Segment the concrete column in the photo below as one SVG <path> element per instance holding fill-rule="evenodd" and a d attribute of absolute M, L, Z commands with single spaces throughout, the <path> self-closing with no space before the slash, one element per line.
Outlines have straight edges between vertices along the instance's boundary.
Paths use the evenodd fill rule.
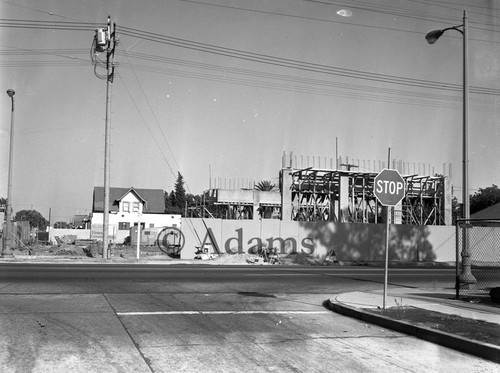
<path fill-rule="evenodd" d="M 452 201 L 451 182 L 450 178 L 446 176 L 442 178 L 443 188 L 443 199 L 442 201 L 443 205 L 443 209 L 442 213 L 444 214 L 444 224 L 448 226 L 448 225 L 452 225 Z"/>
<path fill-rule="evenodd" d="M 346 218 L 348 217 L 349 199 L 349 177 L 339 177 L 339 199 L 337 202 L 336 200 L 338 221 L 341 222 L 347 222 Z"/>
<path fill-rule="evenodd" d="M 253 220 L 258 220 L 261 218 L 258 210 L 260 206 L 260 192 L 257 190 L 253 190 Z"/>
<path fill-rule="evenodd" d="M 293 170 L 289 168 L 285 168 L 280 171 L 281 187 L 281 204 L 282 208 L 281 219 L 283 221 L 292 221 L 292 195 L 291 191 L 292 179 L 292 174 Z"/>

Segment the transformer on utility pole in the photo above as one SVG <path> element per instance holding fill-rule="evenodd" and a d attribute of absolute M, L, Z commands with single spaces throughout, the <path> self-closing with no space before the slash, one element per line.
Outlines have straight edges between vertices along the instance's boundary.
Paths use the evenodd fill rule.
<path fill-rule="evenodd" d="M 111 20 L 109 15 L 108 17 L 107 28 L 96 29 L 92 46 L 92 61 L 94 65 L 94 74 L 100 79 L 106 80 L 106 107 L 105 130 L 104 172 L 104 188 L 103 221 L 103 259 L 110 259 L 110 253 L 108 248 L 109 244 L 109 207 L 110 173 L 109 169 L 110 163 L 110 123 L 111 101 L 111 86 L 114 76 L 114 63 L 113 61 L 115 49 L 117 43 L 115 31 L 116 24 L 111 25 Z M 106 52 L 106 61 L 99 60 L 99 52 Z M 106 74 L 102 75 L 97 72 L 98 67 L 106 69 Z"/>

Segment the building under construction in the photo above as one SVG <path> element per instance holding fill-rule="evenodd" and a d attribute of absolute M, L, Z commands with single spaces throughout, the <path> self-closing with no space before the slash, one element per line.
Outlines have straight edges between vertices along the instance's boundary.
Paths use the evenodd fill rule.
<path fill-rule="evenodd" d="M 322 221 L 364 223 L 378 223 L 384 221 L 382 205 L 378 201 L 374 194 L 374 180 L 378 173 L 307 168 L 302 170 L 284 169 L 281 172 L 282 215 L 284 220 L 303 221 Z M 448 179 L 443 176 L 438 177 L 409 175 L 402 175 L 405 182 L 406 192 L 402 201 L 391 210 L 390 219 L 392 223 L 415 225 L 451 225 L 451 190 Z"/>
<path fill-rule="evenodd" d="M 374 195 L 374 180 L 379 172 L 359 171 L 352 171 L 350 166 L 345 170 L 309 167 L 305 168 L 292 167 L 292 161 L 288 164 L 282 163 L 278 190 L 264 192 L 251 189 L 231 190 L 216 188 L 209 192 L 213 199 L 212 216 L 224 219 L 280 219 L 284 221 L 315 221 L 357 223 L 381 223 L 386 221 L 383 207 Z M 451 185 L 448 176 L 425 176 L 401 173 L 405 183 L 405 196 L 399 204 L 390 209 L 389 221 L 394 224 L 421 225 L 452 225 L 452 200 Z"/>

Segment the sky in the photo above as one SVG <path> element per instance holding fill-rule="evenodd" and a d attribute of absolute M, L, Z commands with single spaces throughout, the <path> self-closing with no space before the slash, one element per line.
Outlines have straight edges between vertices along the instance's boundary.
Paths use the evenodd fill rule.
<path fill-rule="evenodd" d="M 5 92 L 0 95 L 0 197 L 7 197 L 11 110 L 7 89 L 15 89 L 12 194 L 13 210 L 35 209 L 52 222 L 70 221 L 74 215 L 91 213 L 93 187 L 104 185 L 104 135 L 106 111 L 106 81 L 97 77 L 90 57 L 95 28 L 106 27 L 109 14 L 119 40 L 114 58 L 117 73 L 111 85 L 110 186 L 173 190 L 178 172 L 182 173 L 187 193 L 200 194 L 211 186 L 232 180 L 234 186 L 268 179 L 277 183 L 283 152 L 329 160 L 337 154 L 350 161 L 367 160 L 361 171 L 378 172 L 369 166 L 390 156 L 411 165 L 428 164 L 435 173 L 443 173 L 443 164 L 452 164 L 451 178 L 455 197 L 461 200 L 463 147 L 462 142 L 462 83 L 463 41 L 461 33 L 450 29 L 432 46 L 424 38 L 430 30 L 462 25 L 464 9 L 468 12 L 469 84 L 469 193 L 500 183 L 499 107 L 500 3 L 493 1 L 362 0 L 358 1 L 310 0 L 111 0 L 107 1 L 47 0 L 0 0 L 0 88 Z M 97 75 L 106 73 L 98 66 Z"/>

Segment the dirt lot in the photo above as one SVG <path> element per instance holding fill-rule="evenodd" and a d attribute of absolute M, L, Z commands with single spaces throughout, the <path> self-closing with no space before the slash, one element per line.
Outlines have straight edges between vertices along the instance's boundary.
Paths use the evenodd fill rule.
<path fill-rule="evenodd" d="M 479 320 L 464 318 L 457 315 L 451 315 L 422 309 L 413 307 L 403 306 L 388 307 L 384 310 L 370 309 L 364 309 L 368 312 L 380 314 L 393 319 L 407 322 L 413 325 L 435 329 L 467 338 L 496 345 L 500 345 L 500 325 Z"/>
<path fill-rule="evenodd" d="M 71 244 L 51 245 L 47 246 L 41 245 L 35 245 L 24 248 L 19 248 L 13 251 L 15 256 L 37 256 L 41 257 L 50 256 L 80 258 L 85 259 L 90 258 L 94 258 L 98 259 L 102 257 L 102 245 L 94 244 Z M 210 261 L 219 264 L 241 264 L 260 265 L 268 263 L 261 256 L 246 253 L 237 255 L 222 254 L 221 256 L 213 255 Z M 285 256 L 279 256 L 279 263 L 290 265 L 325 265 L 329 263 L 316 259 L 306 255 L 296 254 Z M 136 259 L 137 255 L 137 248 L 132 246 L 114 245 L 110 247 L 111 254 L 111 258 L 118 260 L 123 259 Z M 166 260 L 174 260 L 155 246 L 140 247 L 140 254 L 141 258 L 145 258 Z"/>

